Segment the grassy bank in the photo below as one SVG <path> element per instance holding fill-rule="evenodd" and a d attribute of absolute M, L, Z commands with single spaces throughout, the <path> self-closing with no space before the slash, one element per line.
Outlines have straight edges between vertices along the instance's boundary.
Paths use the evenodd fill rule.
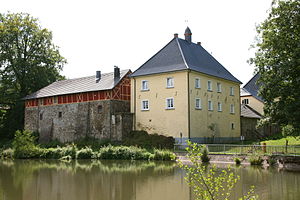
<path fill-rule="evenodd" d="M 265 140 L 260 142 L 262 145 L 262 143 L 266 143 L 266 145 L 278 145 L 276 146 L 286 145 L 286 141 L 288 141 L 288 145 L 300 145 L 300 138 L 298 137 L 299 138 L 295 137 L 290 136 L 286 137 L 278 139 Z"/>

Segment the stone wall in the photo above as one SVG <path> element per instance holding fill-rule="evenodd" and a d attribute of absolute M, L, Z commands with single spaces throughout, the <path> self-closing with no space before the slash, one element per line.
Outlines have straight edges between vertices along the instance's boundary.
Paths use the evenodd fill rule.
<path fill-rule="evenodd" d="M 90 137 L 99 139 L 122 140 L 122 137 L 132 130 L 132 115 L 129 113 L 130 109 L 130 104 L 128 101 L 110 100 L 100 100 L 102 101 L 97 101 L 77 103 L 57 105 L 47 106 L 29 107 L 25 109 L 25 129 L 33 131 L 38 131 L 40 134 L 40 141 L 45 142 L 53 139 L 57 139 L 62 142 L 73 141 L 85 137 Z"/>

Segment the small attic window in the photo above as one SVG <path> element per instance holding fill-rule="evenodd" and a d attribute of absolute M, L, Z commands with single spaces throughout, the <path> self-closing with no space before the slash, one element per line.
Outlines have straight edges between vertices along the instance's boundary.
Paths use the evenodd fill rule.
<path fill-rule="evenodd" d="M 100 104 L 97 108 L 98 113 L 102 113 L 103 109 L 103 106 L 101 105 Z"/>

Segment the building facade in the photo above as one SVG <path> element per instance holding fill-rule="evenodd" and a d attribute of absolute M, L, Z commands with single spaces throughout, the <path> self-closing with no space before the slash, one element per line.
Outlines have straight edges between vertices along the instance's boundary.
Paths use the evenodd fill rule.
<path fill-rule="evenodd" d="M 229 72 L 198 43 L 196 44 L 192 42 L 192 33 L 188 27 L 185 32 L 185 40 L 178 38 L 178 34 L 175 34 L 173 39 L 164 47 L 131 75 L 131 112 L 134 113 L 134 129 L 139 130 L 145 130 L 151 133 L 156 133 L 174 137 L 179 142 L 184 142 L 188 139 L 196 142 L 205 143 L 211 142 L 222 143 L 240 140 L 240 81 Z"/>
<path fill-rule="evenodd" d="M 74 141 L 81 138 L 88 137 L 100 139 L 121 140 L 123 136 L 129 133 L 132 129 L 132 114 L 130 114 L 130 80 L 128 76 L 132 72 L 129 70 L 121 70 L 116 66 L 113 73 L 102 74 L 98 70 L 96 76 L 92 76 L 55 82 L 44 88 L 24 98 L 25 102 L 25 129 L 33 131 L 38 131 L 40 135 L 40 142 L 56 139 L 62 142 Z"/>

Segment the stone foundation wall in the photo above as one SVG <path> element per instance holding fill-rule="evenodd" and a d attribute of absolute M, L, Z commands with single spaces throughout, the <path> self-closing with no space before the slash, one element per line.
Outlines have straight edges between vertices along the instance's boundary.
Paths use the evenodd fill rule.
<path fill-rule="evenodd" d="M 99 139 L 122 140 L 122 137 L 132 130 L 132 116 L 130 113 L 130 105 L 128 101 L 110 100 L 100 100 L 102 101 L 97 101 L 77 103 L 57 105 L 47 106 L 30 107 L 25 109 L 25 129 L 33 131 L 38 131 L 40 134 L 40 142 L 46 142 L 52 139 L 57 139 L 62 142 L 66 142 L 73 141 L 80 138 L 87 137 L 91 137 Z"/>

